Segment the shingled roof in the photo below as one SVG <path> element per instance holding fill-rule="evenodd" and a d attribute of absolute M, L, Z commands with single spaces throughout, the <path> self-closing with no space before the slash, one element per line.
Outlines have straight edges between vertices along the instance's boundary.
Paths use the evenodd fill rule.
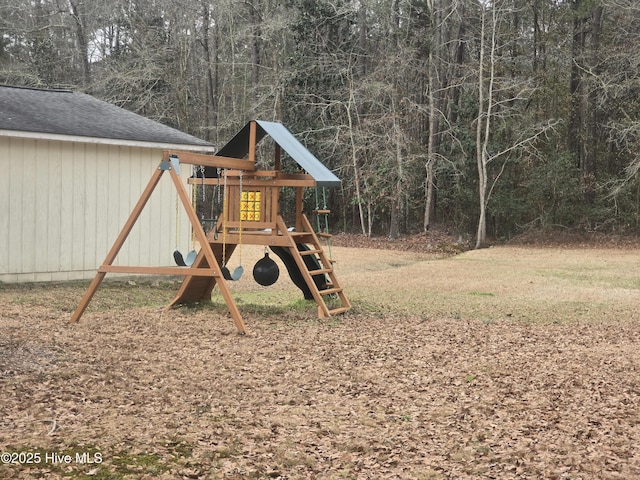
<path fill-rule="evenodd" d="M 0 85 L 0 136 L 13 136 L 64 139 L 80 141 L 84 140 L 105 143 L 145 146 L 160 148 L 175 148 L 205 151 L 215 151 L 214 146 L 208 142 L 108 103 L 86 94 L 65 90 L 48 90 Z"/>

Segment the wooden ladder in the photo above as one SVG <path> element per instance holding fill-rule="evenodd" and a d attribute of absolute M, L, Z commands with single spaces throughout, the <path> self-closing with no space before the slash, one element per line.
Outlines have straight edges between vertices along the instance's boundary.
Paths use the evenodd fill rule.
<path fill-rule="evenodd" d="M 289 237 L 290 242 L 288 246 L 291 254 L 297 265 L 318 306 L 318 318 L 327 318 L 347 311 L 352 307 L 338 280 L 333 267 L 333 262 L 326 253 L 320 243 L 318 236 L 314 231 L 307 217 L 303 213 L 301 221 L 302 231 L 288 231 L 281 217 L 278 221 L 278 229 Z M 317 257 L 318 268 L 309 268 L 303 257 L 313 255 Z M 325 283 L 319 282 L 323 286 L 319 287 L 313 279 L 320 274 L 329 280 Z M 339 301 L 339 306 L 328 306 L 327 301 L 330 296 L 335 296 Z M 298 250 L 298 244 L 306 244 L 310 248 L 302 250 Z"/>

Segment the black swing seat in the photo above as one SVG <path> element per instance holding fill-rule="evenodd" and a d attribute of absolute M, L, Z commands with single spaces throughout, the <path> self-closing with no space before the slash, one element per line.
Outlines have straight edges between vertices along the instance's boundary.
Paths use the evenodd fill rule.
<path fill-rule="evenodd" d="M 239 281 L 242 276 L 244 272 L 244 268 L 240 265 L 234 269 L 234 271 L 232 274 L 226 266 L 222 266 L 221 269 L 222 274 L 225 280 L 232 281 Z"/>
<path fill-rule="evenodd" d="M 197 251 L 193 250 L 188 253 L 186 259 L 184 258 L 182 254 L 178 249 L 173 252 L 173 257 L 175 262 L 177 266 L 185 267 L 186 266 L 191 266 L 194 262 L 197 256 Z"/>

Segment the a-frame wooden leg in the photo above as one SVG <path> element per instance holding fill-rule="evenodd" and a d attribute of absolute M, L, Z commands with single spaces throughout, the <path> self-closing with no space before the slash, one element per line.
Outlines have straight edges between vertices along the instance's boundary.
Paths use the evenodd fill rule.
<path fill-rule="evenodd" d="M 105 272 L 98 272 L 94 278 L 91 283 L 80 302 L 73 314 L 70 320 L 72 322 L 77 322 L 85 311 L 106 274 Z"/>
<path fill-rule="evenodd" d="M 187 214 L 196 237 L 201 247 L 201 251 L 209 266 L 215 270 L 214 276 L 217 284 L 221 292 L 239 333 L 243 335 L 247 333 L 246 327 L 228 286 L 222 274 L 220 265 L 214 255 L 203 228 L 194 209 L 192 208 L 190 199 L 182 182 L 175 169 L 171 169 L 170 174 L 176 189 Z M 195 261 L 191 268 L 197 268 Z"/>
<path fill-rule="evenodd" d="M 219 266 L 213 267 L 216 273 L 210 283 L 209 282 L 204 286 L 202 285 L 203 277 L 186 276 L 181 286 L 173 300 L 167 305 L 166 309 L 169 310 L 177 305 L 189 300 L 203 300 L 205 295 L 210 298 L 211 291 L 215 285 L 218 285 L 238 332 L 243 335 L 247 333 L 247 329 L 226 281 L 222 275 Z M 196 269 L 209 267 L 208 263 L 205 257 L 204 249 L 201 249 L 191 268 Z M 198 281 L 199 285 L 193 283 Z"/>
<path fill-rule="evenodd" d="M 176 170 L 177 163 L 174 164 L 166 153 L 158 168 L 154 173 L 101 266 L 71 318 L 71 322 L 77 322 L 83 314 L 108 271 L 112 271 L 114 267 L 110 268 L 114 261 L 162 176 L 163 172 L 168 170 L 180 199 L 184 207 L 197 238 L 201 245 L 201 253 L 206 260 L 214 278 L 219 287 L 239 333 L 246 334 L 247 331 L 242 318 L 229 289 L 223 277 L 222 272 L 195 212 L 191 205 L 189 197 Z M 160 269 L 149 268 L 145 269 L 145 273 L 166 273 Z M 139 273 L 141 268 L 125 267 L 125 271 Z"/>
<path fill-rule="evenodd" d="M 152 176 L 141 196 L 131 213 L 124 226 L 106 257 L 102 266 L 112 265 L 114 261 L 149 199 L 162 176 L 164 170 L 159 167 Z M 71 318 L 70 322 L 77 322 L 83 314 L 105 276 L 107 273 L 99 269 L 97 273 Z"/>

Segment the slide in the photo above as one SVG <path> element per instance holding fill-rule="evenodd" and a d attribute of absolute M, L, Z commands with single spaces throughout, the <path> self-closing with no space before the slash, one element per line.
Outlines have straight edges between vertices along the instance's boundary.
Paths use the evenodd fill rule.
<path fill-rule="evenodd" d="M 293 282 L 303 293 L 305 299 L 312 300 L 313 296 L 295 260 L 286 247 L 274 246 L 269 247 L 283 262 L 286 267 L 290 277 Z M 306 255 L 302 257 L 306 265 L 308 270 L 320 269 L 321 267 L 316 255 Z M 320 291 L 326 289 L 326 279 L 324 274 L 312 276 L 317 287 Z M 297 244 L 298 251 L 306 251 L 310 248 L 305 244 Z"/>

